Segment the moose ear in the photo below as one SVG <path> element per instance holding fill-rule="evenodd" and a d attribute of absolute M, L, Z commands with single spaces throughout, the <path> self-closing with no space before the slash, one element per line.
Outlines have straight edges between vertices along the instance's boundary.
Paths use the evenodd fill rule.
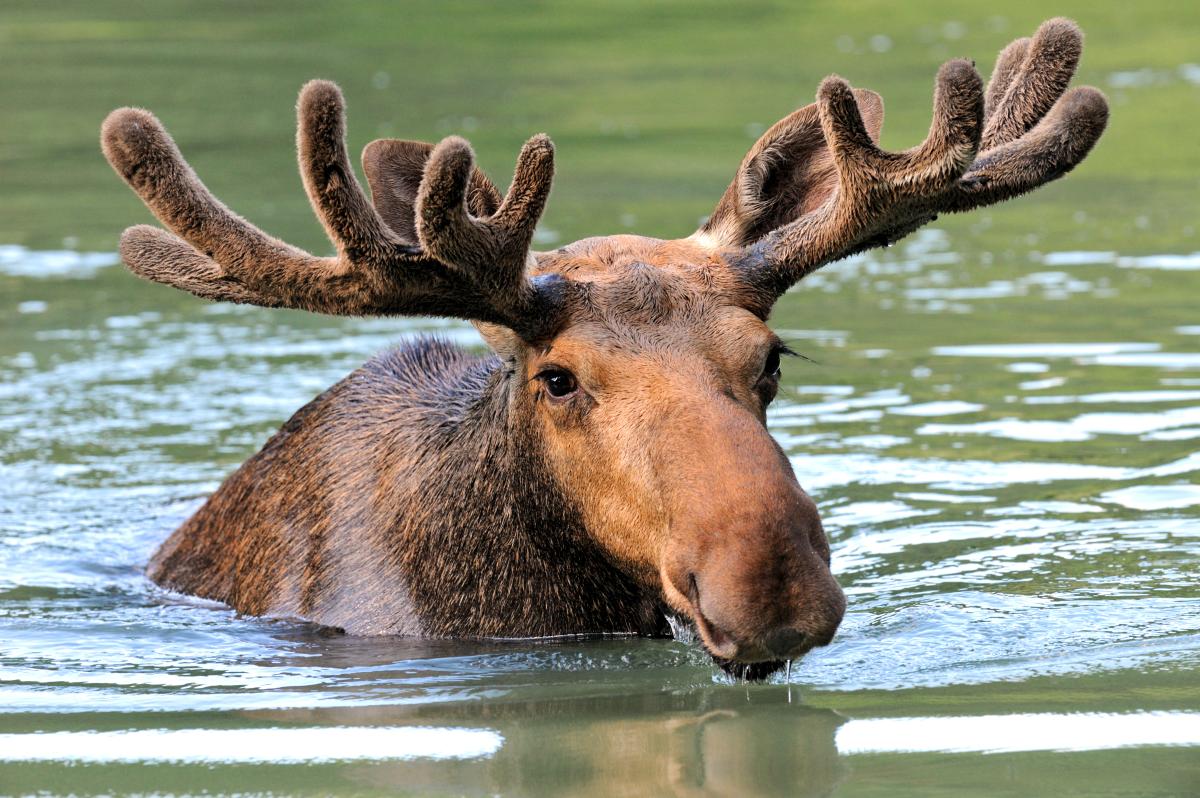
<path fill-rule="evenodd" d="M 426 164 L 435 146 L 426 142 L 392 139 L 380 139 L 367 144 L 362 153 L 362 166 L 371 190 L 373 204 L 378 214 L 391 229 L 406 241 L 415 243 L 418 239 L 414 219 L 414 207 Z M 484 217 L 493 215 L 501 203 L 501 197 L 495 186 L 482 171 L 473 167 L 466 198 L 468 209 L 473 216 Z"/>
<path fill-rule="evenodd" d="M 797 110 L 768 129 L 745 156 L 735 176 L 710 217 L 695 236 L 715 246 L 745 246 L 823 204 L 838 184 L 833 159 L 821 127 L 817 103 L 812 103 Z M 854 94 L 866 131 L 873 142 L 878 142 L 884 115 L 882 98 L 874 92 L 855 88 Z"/>

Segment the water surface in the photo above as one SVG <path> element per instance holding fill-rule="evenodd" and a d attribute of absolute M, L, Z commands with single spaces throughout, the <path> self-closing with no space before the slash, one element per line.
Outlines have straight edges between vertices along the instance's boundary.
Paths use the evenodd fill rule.
<path fill-rule="evenodd" d="M 0 794 L 386 794 L 1186 795 L 1200 793 L 1200 335 L 1197 223 L 1200 152 L 1177 134 L 1200 121 L 1199 15 L 1172 4 L 1065 5 L 1090 34 L 1081 76 L 1110 94 L 1114 123 L 1094 155 L 1069 180 L 997 209 L 940 221 L 896 247 L 826 268 L 781 301 L 772 324 L 808 361 L 790 362 L 769 424 L 821 509 L 851 606 L 837 640 L 762 686 L 730 683 L 694 645 L 668 640 L 612 639 L 481 644 L 339 637 L 287 621 L 239 618 L 227 608 L 160 592 L 141 575 L 151 550 L 294 410 L 378 350 L 425 331 L 480 346 L 469 325 L 427 320 L 350 320 L 212 304 L 131 278 L 112 255 L 120 228 L 148 217 L 98 157 L 98 121 L 116 104 L 155 108 L 214 191 L 274 234 L 325 251 L 294 174 L 290 104 L 301 82 L 316 75 L 339 79 L 348 94 L 353 149 L 378 136 L 469 135 L 491 173 L 503 177 L 523 136 L 545 128 L 558 142 L 560 178 L 538 238 L 542 246 L 628 229 L 665 236 L 686 235 L 713 203 L 752 138 L 836 70 L 888 98 L 887 146 L 910 146 L 928 123 L 928 86 L 939 61 L 963 53 L 981 61 L 1049 13 L 1031 2 L 984 15 L 926 2 L 848 11 L 695 4 L 593 11 L 551 6 L 373 8 L 148 6 L 135 16 L 115 4 L 8 4 L 0 19 L 0 505 Z"/>

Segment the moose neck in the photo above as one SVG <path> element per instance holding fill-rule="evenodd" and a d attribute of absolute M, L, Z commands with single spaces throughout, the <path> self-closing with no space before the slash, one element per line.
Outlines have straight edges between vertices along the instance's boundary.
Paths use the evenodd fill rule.
<path fill-rule="evenodd" d="M 662 633 L 665 623 L 660 599 L 621 569 L 589 535 L 571 498 L 565 495 L 549 471 L 531 407 L 513 384 L 518 377 L 495 356 L 467 363 L 438 405 L 442 440 L 435 442 L 442 461 L 437 469 L 441 482 L 428 512 L 421 512 L 419 531 L 402 519 L 399 539 L 407 542 L 401 554 L 412 603 L 426 634 L 441 636 L 536 636 L 596 633 Z"/>

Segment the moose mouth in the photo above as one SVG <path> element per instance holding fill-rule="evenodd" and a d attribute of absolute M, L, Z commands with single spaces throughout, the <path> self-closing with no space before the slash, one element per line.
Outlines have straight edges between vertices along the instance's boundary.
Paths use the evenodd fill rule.
<path fill-rule="evenodd" d="M 765 651 L 756 646 L 748 650 L 739 645 L 731 636 L 709 621 L 702 611 L 697 581 L 694 574 L 689 574 L 687 595 L 692 615 L 691 620 L 706 650 L 720 669 L 732 677 L 741 681 L 762 681 L 788 664 L 787 660 L 764 657 Z M 791 659 L 799 659 L 812 646 L 808 646 Z"/>

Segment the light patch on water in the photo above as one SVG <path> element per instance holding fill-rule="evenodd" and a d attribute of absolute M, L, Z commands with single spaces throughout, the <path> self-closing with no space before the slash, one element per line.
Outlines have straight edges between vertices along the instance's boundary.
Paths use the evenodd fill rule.
<path fill-rule="evenodd" d="M 1125 391 L 1107 392 L 1075 396 L 1071 395 L 1063 395 L 1028 397 L 1023 400 L 1025 404 L 1067 404 L 1154 403 L 1190 401 L 1200 399 L 1200 391 L 1192 390 L 1161 390 L 1159 391 Z"/>
<path fill-rule="evenodd" d="M 876 524 L 892 521 L 935 514 L 937 510 L 918 509 L 899 501 L 865 501 L 824 511 L 824 524 L 829 527 L 840 528 L 854 527 L 866 524 Z"/>
<path fill-rule="evenodd" d="M 1180 65 L 1173 70 L 1169 69 L 1156 69 L 1149 67 L 1132 70 L 1122 70 L 1111 73 L 1108 77 L 1109 86 L 1120 89 L 1138 89 L 1150 87 L 1170 85 L 1178 80 L 1195 85 L 1200 85 L 1200 64 L 1188 62 Z"/>
<path fill-rule="evenodd" d="M 999 489 L 1022 484 L 1048 484 L 1059 481 L 1120 481 L 1182 475 L 1200 470 L 1200 451 L 1174 461 L 1144 469 L 1062 462 L 998 462 L 979 460 L 952 461 L 940 459 L 890 458 L 867 453 L 795 455 L 789 459 L 805 487 L 816 490 L 825 490 L 852 485 L 925 486 L 938 490 L 966 491 L 987 488 Z"/>
<path fill-rule="evenodd" d="M 883 412 L 879 410 L 869 409 L 843 413 L 824 414 L 817 417 L 817 421 L 824 424 L 872 422 L 877 421 L 883 418 Z"/>
<path fill-rule="evenodd" d="M 1135 478 L 1174 476 L 1200 470 L 1200 452 L 1195 452 L 1178 460 L 1161 465 L 1135 471 Z"/>
<path fill-rule="evenodd" d="M 85 279 L 93 277 L 98 270 L 118 264 L 120 259 L 115 252 L 79 252 L 70 250 L 36 251 L 17 245 L 0 245 L 0 274 L 28 278 L 60 278 Z"/>
<path fill-rule="evenodd" d="M 1157 353 L 1161 347 L 1158 343 L 1126 342 L 1089 342 L 1081 343 L 982 344 L 974 345 L 940 346 L 931 348 L 931 354 L 942 356 L 967 357 L 1014 358 L 1066 358 L 1097 357 L 1131 353 Z"/>
<path fill-rule="evenodd" d="M 1008 372 L 1023 374 L 1044 373 L 1050 370 L 1049 364 L 1034 362 L 1016 362 L 1007 365 L 1005 368 Z"/>
<path fill-rule="evenodd" d="M 927 492 L 897 493 L 898 498 L 905 498 L 910 500 L 952 504 L 993 502 L 996 500 L 994 496 Z"/>
<path fill-rule="evenodd" d="M 841 442 L 847 447 L 853 448 L 874 449 L 881 450 L 908 443 L 912 439 L 900 436 L 881 434 L 865 435 L 844 437 Z"/>
<path fill-rule="evenodd" d="M 770 415 L 773 420 L 780 420 L 801 416 L 817 416 L 827 419 L 850 420 L 844 417 L 851 412 L 866 408 L 886 407 L 907 404 L 911 399 L 897 390 L 888 389 L 869 393 L 859 398 L 829 401 L 811 404 L 797 404 L 789 403 L 773 410 Z M 880 416 L 870 416 L 865 420 L 872 420 Z"/>
<path fill-rule="evenodd" d="M 1137 485 L 1108 492 L 1098 497 L 1103 501 L 1121 505 L 1130 509 L 1147 511 L 1190 507 L 1200 505 L 1200 485 Z"/>
<path fill-rule="evenodd" d="M 841 330 L 822 330 L 786 328 L 775 329 L 776 334 L 785 341 L 803 340 L 827 345 L 844 346 L 849 336 L 849 332 Z"/>
<path fill-rule="evenodd" d="M 1084 362 L 1088 364 L 1109 366 L 1132 367 L 1149 367 L 1167 369 L 1195 369 L 1200 368 L 1200 353 L 1196 352 L 1177 353 L 1151 352 L 1149 353 L 1117 354 L 1106 354 L 1087 358 Z"/>
<path fill-rule="evenodd" d="M 261 667 L 255 669 L 252 676 L 247 673 L 238 673 L 236 669 L 228 669 L 223 673 L 206 673 L 196 672 L 184 674 L 150 670 L 128 671 L 112 670 L 102 673 L 70 672 L 61 669 L 51 673 L 39 668 L 7 668 L 0 672 L 0 683 L 39 685 L 51 680 L 60 685 L 98 687 L 169 687 L 193 689 L 207 689 L 227 687 L 256 687 L 269 680 L 271 689 L 320 685 L 325 681 L 321 675 L 290 672 L 285 670 Z"/>
<path fill-rule="evenodd" d="M 904 294 L 907 299 L 915 301 L 947 300 L 959 301 L 1027 296 L 1038 290 L 1044 299 L 1063 299 L 1073 294 L 1088 293 L 1095 289 L 1095 283 L 1078 279 L 1065 272 L 1032 272 L 1014 280 L 994 280 L 983 286 L 953 287 L 915 287 L 906 289 Z"/>
<path fill-rule="evenodd" d="M 1101 513 L 1105 509 L 1094 505 L 1076 502 L 1048 500 L 1050 501 L 1024 501 L 1014 508 L 997 508 L 986 510 L 987 515 L 1031 515 L 1064 514 L 1069 515 L 1078 514 Z"/>
<path fill-rule="evenodd" d="M 812 394 L 834 396 L 850 396 L 854 394 L 856 390 L 855 386 L 847 385 L 797 385 L 787 389 L 787 392 L 802 395 L 807 395 Z"/>
<path fill-rule="evenodd" d="M 17 762 L 119 763 L 160 762 L 191 764 L 292 764 L 323 762 L 431 759 L 440 760 L 492 757 L 503 746 L 503 737 L 494 730 L 434 727 L 314 727 L 306 728 L 218 729 L 156 729 L 117 731 L 56 732 L 29 734 L 0 734 L 0 761 Z"/>
<path fill-rule="evenodd" d="M 904 293 L 909 300 L 927 300 L 936 299 L 959 300 L 984 299 L 1010 297 L 1023 292 L 1016 281 L 1001 280 L 991 282 L 984 286 L 972 287 L 932 288 L 914 288 L 906 289 Z"/>
<path fill-rule="evenodd" d="M 1185 271 L 1200 270 L 1200 251 L 1189 254 L 1165 254 L 1131 257 L 1121 257 L 1116 260 L 1116 264 L 1122 268 L 1167 270 L 1172 271 Z"/>
<path fill-rule="evenodd" d="M 1115 263 L 1118 256 L 1116 252 L 1108 251 L 1062 251 L 1042 254 L 1041 261 L 1046 266 L 1068 266 L 1098 264 L 1110 264 Z"/>
<path fill-rule="evenodd" d="M 1168 441 L 1189 440 L 1200 438 L 1200 427 L 1195 428 L 1189 428 L 1166 430 L 1148 433 L 1142 437 L 1144 440 L 1155 441 Z"/>
<path fill-rule="evenodd" d="M 1061 386 L 1066 382 L 1065 378 L 1059 377 L 1055 377 L 1038 380 L 1032 380 L 1019 383 L 1017 388 L 1028 391 L 1048 389 Z"/>
<path fill-rule="evenodd" d="M 1137 435 L 1184 426 L 1200 424 L 1200 405 L 1152 413 L 1088 413 L 1067 421 L 1031 420 L 1008 418 L 976 423 L 956 424 L 934 423 L 926 424 L 917 429 L 917 435 L 953 435 L 968 434 L 1037 442 L 1072 441 L 1087 441 L 1100 434 Z"/>
<path fill-rule="evenodd" d="M 1147 746 L 1200 746 L 1200 712 L 1141 712 L 1127 714 L 1089 713 L 1067 714 L 1041 713 L 975 716 L 854 719 L 838 728 L 835 739 L 838 752 L 844 755 L 887 753 L 953 753 L 972 752 L 995 753 L 1045 751 L 1088 751 Z"/>
<path fill-rule="evenodd" d="M 985 435 L 993 437 L 1032 442 L 1072 442 L 1085 441 L 1092 438 L 1092 433 L 1074 428 L 1070 422 L 1027 420 L 1013 418 L 995 420 L 971 424 L 926 424 L 916 430 L 917 435 Z"/>
<path fill-rule="evenodd" d="M 928 522 L 924 524 L 873 531 L 871 535 L 856 536 L 842 544 L 837 553 L 838 561 L 843 569 L 861 567 L 869 559 L 900 554 L 910 547 L 919 546 L 933 546 L 966 541 L 994 539 L 1001 535 L 1011 535 L 1015 537 L 1044 538 L 1050 534 L 1050 527 L 1046 525 L 1034 525 L 1021 529 L 1004 528 L 994 522 L 982 523 L 950 523 Z M 933 564 L 927 562 L 920 572 L 921 579 L 928 579 Z M 863 503 L 876 506 L 886 503 Z M 866 517 L 870 522 L 877 519 Z"/>
<path fill-rule="evenodd" d="M 977 412 L 984 409 L 984 405 L 975 403 L 957 400 L 927 402 L 901 407 L 890 408 L 889 412 L 894 414 L 927 417 L 943 416 Z"/>
<path fill-rule="evenodd" d="M 841 455 L 808 454 L 792 456 L 790 460 L 803 485 L 813 489 L 826 489 L 850 485 L 922 485 L 944 490 L 969 490 L 983 488 L 998 488 L 1022 484 L 1080 480 L 1117 480 L 1130 478 L 1140 472 L 1128 468 L 1060 462 L 997 462 L 981 460 L 963 460 L 953 461 L 941 459 L 891 458 L 864 453 Z"/>

